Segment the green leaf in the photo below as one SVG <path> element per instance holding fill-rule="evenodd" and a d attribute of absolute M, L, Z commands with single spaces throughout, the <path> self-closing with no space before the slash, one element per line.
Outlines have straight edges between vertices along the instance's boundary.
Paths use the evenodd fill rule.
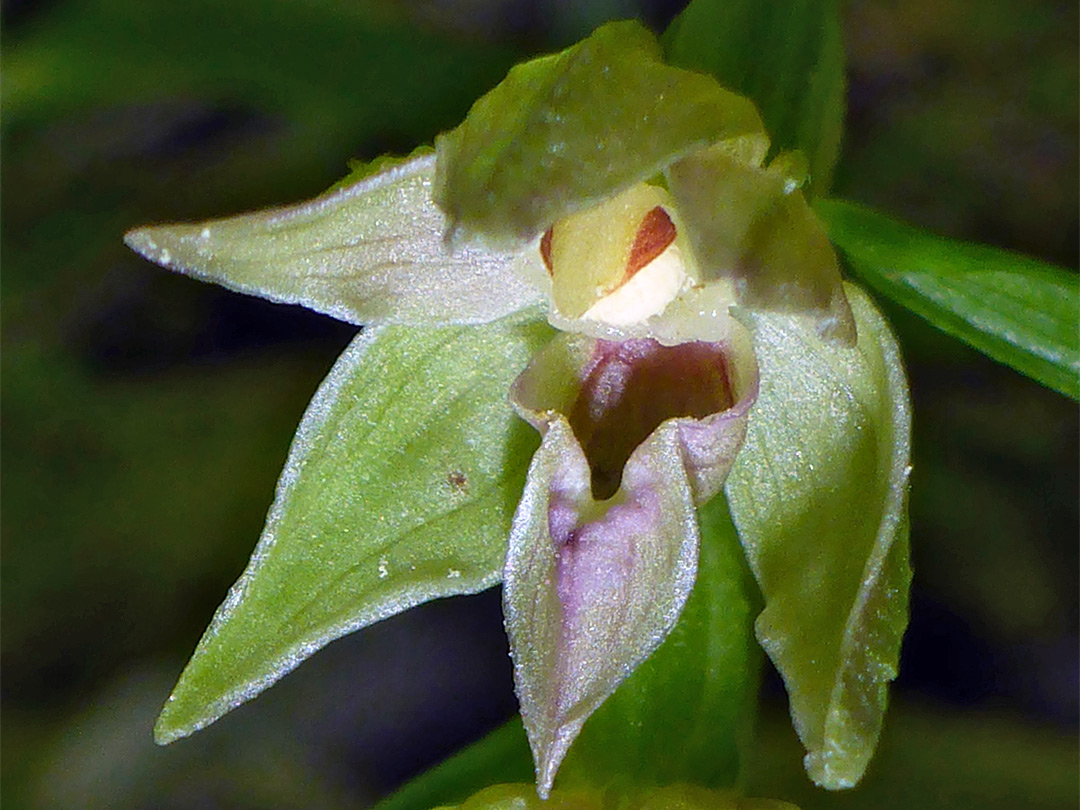
<path fill-rule="evenodd" d="M 506 550 L 506 536 L 535 441 L 532 429 L 514 417 L 504 398 L 511 379 L 552 333 L 542 321 L 516 319 L 479 327 L 430 330 L 390 327 L 363 332 L 343 354 L 312 401 L 296 434 L 263 535 L 249 565 L 215 616 L 158 720 L 155 739 L 164 744 L 202 728 L 244 701 L 250 699 L 333 639 L 432 598 L 481 590 L 499 581 Z"/>
<path fill-rule="evenodd" d="M 520 718 L 515 718 L 461 751 L 442 763 L 420 775 L 375 806 L 372 810 L 427 810 L 438 805 L 459 803 L 492 783 L 526 783 L 534 776 L 534 768 L 531 753 Z M 535 794 L 535 786 L 529 783 L 530 790 Z"/>
<path fill-rule="evenodd" d="M 749 741 L 756 698 L 761 653 L 751 634 L 759 599 L 722 494 L 698 509 L 700 543 L 697 580 L 681 616 L 668 638 L 589 719 L 563 765 L 559 782 L 563 785 L 625 783 L 639 788 L 685 782 L 714 788 L 735 786 Z"/>
<path fill-rule="evenodd" d="M 852 787 L 861 777 L 877 743 L 886 703 L 888 682 L 896 676 L 901 638 L 906 625 L 909 580 L 906 503 L 910 448 L 910 412 L 907 389 L 898 349 L 888 327 L 865 294 L 852 284 L 846 286 L 860 338 L 853 349 L 823 342 L 805 319 L 762 313 L 748 315 L 761 369 L 761 389 L 745 442 L 726 484 L 731 512 L 766 605 L 756 624 L 758 638 L 786 681 L 795 728 L 808 752 L 805 767 L 815 783 L 828 788 Z"/>
<path fill-rule="evenodd" d="M 673 65 L 712 74 L 723 85 L 749 98 L 756 104 L 772 140 L 773 150 L 800 150 L 809 160 L 812 193 L 822 195 L 828 191 L 839 152 L 845 112 L 844 53 L 837 0 L 772 0 L 695 0 L 675 19 L 662 38 L 666 54 Z"/>
<path fill-rule="evenodd" d="M 656 38 L 640 23 L 627 21 L 603 25 L 585 40 L 560 53 L 529 61 L 512 68 L 506 79 L 476 103 L 461 126 L 435 140 L 438 159 L 435 198 L 451 220 L 451 233 L 479 237 L 494 246 L 518 245 L 537 236 L 558 219 L 656 175 L 661 168 L 686 153 L 722 140 L 762 133 L 761 121 L 751 103 L 718 85 L 711 77 L 662 65 Z"/>
<path fill-rule="evenodd" d="M 401 161 L 379 161 L 376 173 L 298 205 L 200 223 L 142 227 L 126 234 L 127 245 L 155 263 L 242 292 L 286 303 L 296 303 L 352 323 L 394 323 L 430 326 L 491 321 L 538 301 L 541 293 L 527 281 L 532 263 L 534 273 L 544 274 L 539 257 L 530 252 L 502 256 L 466 246 L 450 254 L 442 238 L 445 219 L 430 198 L 435 158 L 430 154 Z"/>
<path fill-rule="evenodd" d="M 1080 277 L 1075 273 L 1004 250 L 946 239 L 891 219 L 861 206 L 837 200 L 823 200 L 816 205 L 831 237 L 843 253 L 853 270 L 871 287 L 928 320 L 933 325 L 1016 370 L 1073 399 L 1080 399 Z"/>
<path fill-rule="evenodd" d="M 783 801 L 766 799 L 748 799 L 731 792 L 717 792 L 692 784 L 675 784 L 638 792 L 627 797 L 587 788 L 554 791 L 548 800 L 540 799 L 530 784 L 499 784 L 481 791 L 463 803 L 452 807 L 436 808 L 436 810 L 799 810 L 796 806 Z"/>

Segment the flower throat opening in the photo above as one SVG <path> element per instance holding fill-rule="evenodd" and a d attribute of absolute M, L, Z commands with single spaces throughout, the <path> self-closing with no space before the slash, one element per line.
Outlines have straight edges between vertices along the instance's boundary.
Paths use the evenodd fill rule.
<path fill-rule="evenodd" d="M 633 452 L 662 422 L 675 417 L 702 418 L 728 409 L 735 403 L 724 343 L 692 342 L 669 347 L 649 338 L 617 342 L 599 340 L 591 359 L 584 371 L 581 389 L 568 414 L 570 424 L 584 451 L 590 467 L 592 495 L 596 500 L 607 500 L 619 490 L 624 466 Z"/>

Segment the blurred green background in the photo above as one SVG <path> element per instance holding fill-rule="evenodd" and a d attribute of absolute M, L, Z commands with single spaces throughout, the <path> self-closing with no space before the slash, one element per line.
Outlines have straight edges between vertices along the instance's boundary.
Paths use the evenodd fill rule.
<path fill-rule="evenodd" d="M 345 174 L 347 159 L 407 150 L 460 121 L 473 101 L 524 55 L 567 45 L 609 17 L 642 16 L 660 28 L 678 11 L 678 4 L 625 0 L 592 2 L 263 0 L 14 0 L 3 5 L 2 118 L 2 425 L 2 802 L 5 808 L 361 808 L 515 711 L 497 592 L 432 604 L 335 643 L 260 698 L 196 737 L 159 750 L 151 742 L 150 725 L 191 649 L 253 547 L 293 430 L 309 397 L 354 329 L 310 313 L 239 296 L 159 270 L 123 249 L 123 231 L 149 221 L 209 217 L 312 196 Z M 807 783 L 776 679 L 768 678 L 752 790 L 819 808 L 1074 808 L 1078 797 L 1078 428 L 1076 406 L 887 306 L 909 359 L 916 419 L 912 512 L 915 582 L 912 625 L 879 756 L 862 787 L 841 796 L 818 792 Z M 1076 3 L 1041 0 L 884 0 L 848 4 L 849 120 L 836 191 L 947 235 L 985 241 L 1075 268 L 1078 261 L 1078 13 Z"/>

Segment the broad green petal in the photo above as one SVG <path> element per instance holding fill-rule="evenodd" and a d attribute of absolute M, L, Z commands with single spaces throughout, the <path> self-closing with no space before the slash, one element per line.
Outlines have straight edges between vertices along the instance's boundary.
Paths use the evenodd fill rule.
<path fill-rule="evenodd" d="M 1080 277 L 1074 272 L 989 246 L 964 243 L 939 237 L 854 204 L 836 200 L 823 200 L 816 206 L 827 225 L 829 234 L 860 278 L 883 295 L 912 310 L 943 331 L 958 338 L 995 359 L 1073 399 L 1080 399 Z"/>
<path fill-rule="evenodd" d="M 627 791 L 684 782 L 712 788 L 734 788 L 748 754 L 762 652 L 753 637 L 753 620 L 761 605 L 724 497 L 719 495 L 698 509 L 700 541 L 698 571 L 694 588 L 671 634 L 588 720 L 560 770 L 560 784 L 570 787 L 583 784 L 627 786 Z"/>
<path fill-rule="evenodd" d="M 754 101 L 772 138 L 773 149 L 801 151 L 808 158 L 812 193 L 822 195 L 828 191 L 839 152 L 845 112 L 844 54 L 838 0 L 693 0 L 665 32 L 663 41 L 668 59 L 676 66 L 708 73 L 724 85 Z"/>
<path fill-rule="evenodd" d="M 449 218 L 451 235 L 459 242 L 475 237 L 497 248 L 517 247 L 537 237 L 555 221 L 656 175 L 663 166 L 691 151 L 719 141 L 764 133 L 753 103 L 725 89 L 708 76 L 663 65 L 655 37 L 640 23 L 628 21 L 605 24 L 583 41 L 562 52 L 517 65 L 502 82 L 475 104 L 461 126 L 435 140 L 438 159 L 435 198 Z"/>
<path fill-rule="evenodd" d="M 515 417 L 504 399 L 512 378 L 552 333 L 543 321 L 514 319 L 481 327 L 434 329 L 387 327 L 363 332 L 345 351 L 313 399 L 296 435 L 261 539 L 248 566 L 219 609 L 162 712 L 155 730 L 157 742 L 167 743 L 203 727 L 263 690 L 321 647 L 343 635 L 432 598 L 481 590 L 499 581 L 506 552 L 506 536 L 535 442 L 533 431 Z"/>
<path fill-rule="evenodd" d="M 131 231 L 124 238 L 129 247 L 162 266 L 242 292 L 285 303 L 296 303 L 351 323 L 424 325 L 428 326 L 487 322 L 519 310 L 543 297 L 529 282 L 530 264 L 540 261 L 533 253 L 497 254 L 466 246 L 451 253 L 442 239 L 446 220 L 430 198 L 436 158 L 429 154 L 403 161 L 378 164 L 379 171 L 299 205 L 193 224 L 150 226 Z"/>
<path fill-rule="evenodd" d="M 761 369 L 760 397 L 751 415 L 747 438 L 725 485 L 732 515 L 766 604 L 756 624 L 758 638 L 785 680 L 795 727 L 807 751 L 805 766 L 815 783 L 831 789 L 853 786 L 860 779 L 877 743 L 886 703 L 888 682 L 896 676 L 902 634 L 906 626 L 909 581 L 906 499 L 910 449 L 910 405 L 898 348 L 883 318 L 858 288 L 846 285 L 858 330 L 858 344 L 850 349 L 821 341 L 812 325 L 796 317 L 759 313 L 748 315 Z"/>

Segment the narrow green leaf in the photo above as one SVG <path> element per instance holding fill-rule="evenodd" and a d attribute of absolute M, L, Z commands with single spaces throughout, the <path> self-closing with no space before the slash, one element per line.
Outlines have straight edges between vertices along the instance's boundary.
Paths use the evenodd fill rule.
<path fill-rule="evenodd" d="M 446 220 L 430 198 L 435 158 L 428 154 L 409 159 L 377 161 L 372 173 L 363 173 L 355 182 L 298 205 L 193 224 L 176 224 L 139 228 L 125 235 L 127 245 L 155 263 L 242 292 L 286 303 L 296 303 L 354 324 L 385 323 L 432 325 L 488 322 L 538 301 L 541 293 L 527 281 L 531 272 L 543 274 L 540 259 L 531 252 L 501 255 L 464 246 L 451 254 L 442 238 Z"/>
<path fill-rule="evenodd" d="M 773 150 L 800 150 L 809 160 L 811 192 L 820 196 L 828 191 L 839 152 L 845 112 L 844 53 L 837 0 L 772 0 L 693 0 L 664 33 L 663 42 L 669 62 L 680 67 L 702 71 L 716 77 L 722 85 L 750 98 L 757 106 L 772 140 Z"/>
<path fill-rule="evenodd" d="M 722 494 L 698 509 L 701 540 L 696 583 L 676 626 L 658 650 L 636 669 L 588 721 L 562 767 L 560 785 L 623 783 L 640 788 L 684 782 L 715 788 L 733 787 L 740 772 L 753 716 L 761 652 L 751 633 L 759 599 Z"/>
<path fill-rule="evenodd" d="M 1080 399 L 1080 277 L 1076 273 L 1000 249 L 946 239 L 889 218 L 864 207 L 837 200 L 822 200 L 816 206 L 834 243 L 840 248 L 854 272 L 871 287 L 994 359 L 1073 399 Z"/>
<path fill-rule="evenodd" d="M 435 140 L 438 159 L 435 199 L 448 215 L 453 233 L 481 236 L 491 246 L 516 246 L 540 234 L 556 220 L 656 175 L 663 166 L 692 150 L 729 138 L 763 133 L 760 119 L 751 102 L 721 87 L 713 78 L 663 65 L 655 37 L 640 23 L 628 21 L 604 25 L 583 41 L 562 52 L 515 66 L 504 81 L 475 103 L 462 125 Z"/>
<path fill-rule="evenodd" d="M 906 625 L 909 581 L 906 504 L 910 446 L 910 408 L 899 351 L 886 323 L 863 292 L 850 283 L 846 288 L 860 338 L 853 349 L 823 342 L 806 319 L 761 313 L 748 315 L 761 369 L 761 392 L 751 417 L 746 440 L 727 481 L 727 492 L 733 518 L 766 604 L 756 623 L 757 636 L 785 680 L 795 727 L 808 753 L 804 765 L 815 783 L 831 789 L 853 786 L 861 777 L 877 743 L 886 703 L 888 682 L 896 676 L 901 638 Z"/>
<path fill-rule="evenodd" d="M 345 351 L 313 399 L 294 440 L 265 529 L 249 565 L 219 609 L 162 712 L 155 730 L 157 742 L 167 743 L 203 727 L 261 691 L 331 640 L 434 597 L 478 591 L 499 581 L 506 550 L 506 537 L 535 441 L 533 430 L 512 415 L 505 394 L 514 376 L 552 332 L 544 322 L 518 318 L 480 327 L 425 330 L 391 326 L 362 333 Z"/>

